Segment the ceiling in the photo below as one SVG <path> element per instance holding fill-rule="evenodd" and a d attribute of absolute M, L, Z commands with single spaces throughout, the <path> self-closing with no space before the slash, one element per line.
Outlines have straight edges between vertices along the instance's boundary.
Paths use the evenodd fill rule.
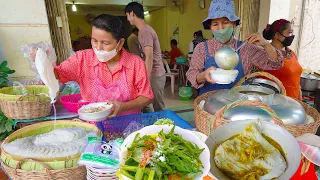
<path fill-rule="evenodd" d="M 124 10 L 126 6 L 124 5 L 109 5 L 103 4 L 99 5 L 81 4 L 77 4 L 76 7 L 77 7 L 77 11 L 81 12 L 88 11 L 119 11 L 124 12 Z M 145 9 L 143 10 L 148 11 L 152 11 L 163 8 L 161 7 L 152 6 L 148 6 L 143 8 Z M 71 9 L 71 5 L 69 4 L 67 4 L 67 12 L 72 11 Z"/>
<path fill-rule="evenodd" d="M 77 15 L 90 14 L 88 13 L 95 14 L 99 14 L 106 13 L 115 15 L 120 16 L 124 15 L 124 10 L 127 4 L 133 0 L 74 0 L 76 1 L 65 0 L 68 15 Z M 166 0 L 143 0 L 144 10 L 147 11 L 152 11 L 160 9 L 165 7 L 166 5 Z M 76 6 L 78 11 L 74 12 L 72 11 L 71 6 L 74 3 Z"/>

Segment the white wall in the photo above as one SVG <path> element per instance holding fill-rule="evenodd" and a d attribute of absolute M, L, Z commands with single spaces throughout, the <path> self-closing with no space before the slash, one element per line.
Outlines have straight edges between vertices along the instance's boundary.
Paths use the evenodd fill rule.
<path fill-rule="evenodd" d="M 282 19 L 289 19 L 290 9 L 290 4 L 292 0 L 271 0 L 270 8 L 269 23 L 269 24 L 275 21 L 275 20 Z"/>
<path fill-rule="evenodd" d="M 16 73 L 12 75 L 18 79 L 25 78 L 31 78 L 35 75 L 29 68 L 29 64 L 28 60 L 23 57 L 20 50 L 22 45 L 30 43 L 34 43 L 44 41 L 51 43 L 51 40 L 47 15 L 44 0 L 1 0 L 0 3 L 0 61 L 7 60 L 10 68 L 16 70 Z"/>

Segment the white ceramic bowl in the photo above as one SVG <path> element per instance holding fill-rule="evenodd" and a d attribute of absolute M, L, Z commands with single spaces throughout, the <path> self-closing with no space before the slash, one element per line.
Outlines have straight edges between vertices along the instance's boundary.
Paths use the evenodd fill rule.
<path fill-rule="evenodd" d="M 83 106 L 78 110 L 79 118 L 83 120 L 90 121 L 98 122 L 101 121 L 105 120 L 108 115 L 112 112 L 112 108 L 113 106 L 112 104 L 108 104 L 104 102 L 100 102 L 102 103 L 93 103 Z M 102 111 L 90 113 L 86 112 L 86 109 L 91 108 L 101 107 L 102 105 L 105 109 Z"/>
<path fill-rule="evenodd" d="M 264 121 L 260 121 L 262 124 L 262 133 L 276 141 L 282 148 L 286 156 L 285 158 L 287 162 L 288 166 L 284 173 L 276 180 L 288 180 L 294 175 L 298 168 L 300 164 L 301 156 L 301 152 L 298 143 L 294 137 L 287 131 L 281 127 L 273 123 Z M 214 150 L 222 143 L 233 136 L 241 133 L 247 124 L 258 121 L 254 120 L 243 120 L 241 121 L 234 121 L 226 124 L 218 128 L 207 138 L 206 143 L 210 150 L 210 154 L 214 154 Z M 221 180 L 229 180 L 229 178 L 224 175 L 217 167 L 212 157 L 210 160 L 211 166 L 210 172 L 216 179 Z"/>
<path fill-rule="evenodd" d="M 235 80 L 238 75 L 238 70 L 226 70 L 219 68 L 215 69 L 217 70 L 211 70 L 210 73 L 211 78 L 215 83 L 220 84 L 229 84 L 235 81 Z"/>
<path fill-rule="evenodd" d="M 187 130 L 176 126 L 174 130 L 175 135 L 176 134 L 181 134 L 184 139 L 194 143 L 200 148 L 204 148 L 204 150 L 200 155 L 200 159 L 203 165 L 202 171 L 203 173 L 193 180 L 202 180 L 204 176 L 208 175 L 210 167 L 210 153 L 208 148 L 204 142 L 199 139 L 198 135 L 197 135 L 192 131 Z M 152 125 L 142 128 L 142 129 L 131 134 L 126 138 L 120 148 L 120 164 L 124 164 L 128 153 L 127 149 L 132 143 L 137 133 L 140 133 L 140 137 L 145 135 L 152 134 L 156 134 L 160 132 L 163 129 L 165 133 L 169 133 L 173 126 L 171 125 Z M 131 179 L 121 174 L 124 180 L 129 180 Z"/>

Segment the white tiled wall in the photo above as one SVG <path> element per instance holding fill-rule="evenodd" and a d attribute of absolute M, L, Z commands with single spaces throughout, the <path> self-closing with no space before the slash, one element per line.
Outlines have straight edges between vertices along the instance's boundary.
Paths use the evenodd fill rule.
<path fill-rule="evenodd" d="M 35 43 L 41 41 L 45 41 L 51 43 L 51 39 L 44 0 L 0 0 L 0 61 L 7 60 L 11 69 L 17 70 L 13 77 L 19 77 L 26 76 L 28 77 L 36 75 L 29 69 L 29 64 L 28 60 L 23 57 L 20 50 L 22 45 L 31 43 Z"/>

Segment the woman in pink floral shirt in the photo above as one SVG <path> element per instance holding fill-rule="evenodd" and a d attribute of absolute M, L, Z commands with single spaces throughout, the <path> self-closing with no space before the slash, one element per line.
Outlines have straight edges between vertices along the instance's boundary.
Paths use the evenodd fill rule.
<path fill-rule="evenodd" d="M 230 89 L 243 77 L 251 72 L 256 67 L 269 70 L 273 70 L 281 68 L 283 65 L 283 58 L 281 52 L 277 51 L 273 46 L 258 33 L 251 34 L 245 39 L 249 41 L 238 53 L 240 58 L 237 66 L 235 69 L 239 71 L 239 74 L 234 83 L 228 84 L 215 84 L 210 77 L 210 70 L 216 69 L 217 65 L 214 59 L 215 52 L 221 48 L 221 47 L 230 46 L 235 49 L 243 43 L 233 37 L 234 28 L 240 24 L 240 19 L 234 14 L 234 4 L 232 0 L 213 0 L 210 5 L 208 17 L 203 23 L 204 29 L 209 29 L 212 31 L 214 38 L 205 42 L 198 44 L 194 51 L 190 64 L 190 67 L 186 75 L 192 86 L 200 90 L 200 95 L 210 91 L 222 89 Z"/>

